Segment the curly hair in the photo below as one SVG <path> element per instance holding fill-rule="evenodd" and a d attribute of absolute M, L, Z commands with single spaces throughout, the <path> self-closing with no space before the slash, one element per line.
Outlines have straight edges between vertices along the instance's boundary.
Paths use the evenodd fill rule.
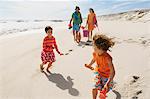
<path fill-rule="evenodd" d="M 101 49 L 105 51 L 109 50 L 110 52 L 109 48 L 114 46 L 115 42 L 112 41 L 112 38 L 109 38 L 105 35 L 94 35 L 93 40 L 94 45 L 99 49 Z"/>

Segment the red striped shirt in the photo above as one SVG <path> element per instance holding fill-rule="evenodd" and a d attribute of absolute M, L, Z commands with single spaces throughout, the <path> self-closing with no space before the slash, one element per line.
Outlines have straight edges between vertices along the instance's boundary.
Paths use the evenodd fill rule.
<path fill-rule="evenodd" d="M 53 51 L 54 48 L 57 48 L 56 42 L 54 37 L 52 35 L 52 38 L 50 38 L 47 36 L 46 36 L 43 41 L 43 51 L 49 52 Z"/>

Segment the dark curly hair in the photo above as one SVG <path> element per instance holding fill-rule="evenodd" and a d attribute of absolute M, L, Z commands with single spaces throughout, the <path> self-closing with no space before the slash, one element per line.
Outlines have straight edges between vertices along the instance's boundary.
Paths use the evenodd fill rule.
<path fill-rule="evenodd" d="M 48 26 L 45 27 L 45 30 L 46 34 L 49 29 L 52 30 L 53 30 L 52 27 Z"/>
<path fill-rule="evenodd" d="M 109 50 L 110 52 L 109 48 L 114 46 L 115 42 L 112 41 L 112 38 L 109 38 L 105 35 L 95 35 L 93 38 L 93 42 L 95 46 L 99 49 L 101 49 L 105 51 Z"/>

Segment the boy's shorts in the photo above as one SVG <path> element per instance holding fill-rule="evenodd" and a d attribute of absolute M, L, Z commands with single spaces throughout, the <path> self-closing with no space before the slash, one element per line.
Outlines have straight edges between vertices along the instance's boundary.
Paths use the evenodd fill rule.
<path fill-rule="evenodd" d="M 94 72 L 95 77 L 94 78 L 94 89 L 102 90 L 102 89 L 108 80 L 108 78 L 102 77 L 98 72 Z M 110 82 L 109 86 L 109 90 L 112 90 L 113 86 L 113 82 Z"/>
<path fill-rule="evenodd" d="M 73 31 L 79 31 L 80 30 L 80 26 L 77 24 L 73 24 Z"/>

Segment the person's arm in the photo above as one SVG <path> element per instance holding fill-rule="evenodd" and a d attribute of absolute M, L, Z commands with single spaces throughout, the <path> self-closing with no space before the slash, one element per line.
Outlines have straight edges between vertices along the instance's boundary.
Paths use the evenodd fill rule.
<path fill-rule="evenodd" d="M 96 15 L 94 15 L 94 23 L 98 28 L 98 25 Z"/>
<path fill-rule="evenodd" d="M 110 75 L 107 82 L 106 83 L 104 87 L 105 90 L 105 87 L 108 91 L 108 86 L 109 84 L 113 79 L 115 75 L 115 71 L 114 66 L 111 60 L 108 62 L 108 66 L 110 67 Z"/>
<path fill-rule="evenodd" d="M 93 58 L 90 63 L 91 64 L 85 64 L 85 67 L 90 68 L 88 69 L 94 70 L 94 68 L 92 66 L 95 62 L 94 58 Z"/>
<path fill-rule="evenodd" d="M 57 47 L 56 41 L 54 41 L 54 47 L 58 54 L 63 55 L 58 49 L 58 45 Z M 55 40 L 55 39 L 54 38 L 54 40 Z"/>
<path fill-rule="evenodd" d="M 70 24 L 71 25 L 73 18 L 74 12 L 71 17 L 69 25 Z"/>
<path fill-rule="evenodd" d="M 72 17 L 70 20 L 70 24 L 69 22 L 70 25 L 73 19 Z"/>
<path fill-rule="evenodd" d="M 108 64 L 110 68 L 110 75 L 107 83 L 110 83 L 113 79 L 115 75 L 115 71 L 114 66 L 111 60 Z"/>

